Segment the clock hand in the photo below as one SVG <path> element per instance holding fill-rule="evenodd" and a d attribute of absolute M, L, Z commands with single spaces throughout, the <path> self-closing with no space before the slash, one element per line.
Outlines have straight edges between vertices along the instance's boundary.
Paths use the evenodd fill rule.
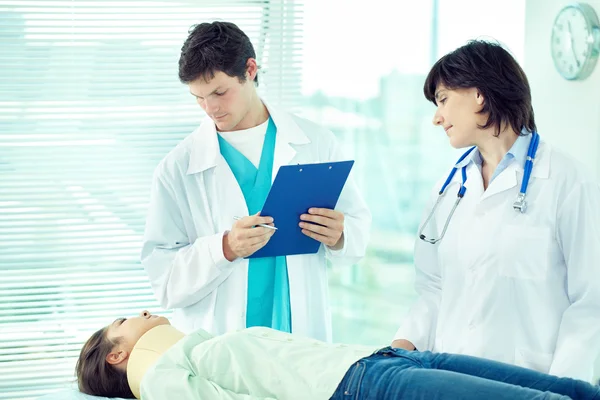
<path fill-rule="evenodd" d="M 576 55 L 576 53 L 574 47 L 574 43 L 571 25 L 569 20 L 568 22 L 567 20 L 568 25 L 569 37 L 571 44 L 571 49 L 577 65 L 577 67 L 580 67 L 580 63 Z"/>

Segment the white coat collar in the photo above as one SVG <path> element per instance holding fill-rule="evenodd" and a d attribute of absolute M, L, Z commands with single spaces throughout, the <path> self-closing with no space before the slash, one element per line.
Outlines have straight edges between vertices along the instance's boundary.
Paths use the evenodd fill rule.
<path fill-rule="evenodd" d="M 217 166 L 219 160 L 221 156 L 215 124 L 209 117 L 206 117 L 202 123 L 193 134 L 193 138 L 190 153 L 190 159 L 187 171 L 187 174 L 195 174 Z M 277 136 L 275 153 L 274 166 L 285 165 L 292 159 L 296 152 L 290 144 L 302 145 L 310 143 L 310 140 L 293 119 L 291 115 L 284 111 L 268 105 L 262 98 L 261 100 L 266 107 L 277 128 Z"/>
<path fill-rule="evenodd" d="M 534 163 L 534 167 L 532 171 L 532 176 L 540 178 L 549 178 L 549 172 L 551 152 L 551 148 L 544 142 L 540 140 L 540 142 Z M 475 158 L 480 156 L 477 149 L 474 149 L 465 159 L 455 165 L 456 169 L 468 165 L 469 170 L 472 167 L 476 167 L 477 162 Z M 523 171 L 526 152 L 523 154 L 517 154 L 514 161 L 505 169 L 512 170 Z M 529 146 L 530 138 L 521 138 L 526 140 L 527 147 Z"/>
<path fill-rule="evenodd" d="M 488 188 L 484 191 L 483 186 L 483 182 L 480 169 L 470 157 L 466 157 L 467 162 L 462 162 L 456 165 L 459 169 L 467 164 L 467 180 L 465 185 L 468 192 L 477 196 L 481 196 L 481 201 L 494 195 L 516 187 L 519 183 L 519 176 L 523 176 L 524 166 L 517 162 L 513 162 L 492 181 Z M 530 178 L 537 179 L 548 179 L 550 175 L 551 147 L 546 143 L 540 140 L 539 146 Z M 463 176 L 458 170 L 451 181 L 460 183 Z"/>
<path fill-rule="evenodd" d="M 513 162 L 501 173 L 491 183 L 483 195 L 482 200 L 515 187 L 519 184 L 518 176 L 523 174 L 524 169 L 521 163 Z M 540 141 L 539 147 L 536 156 L 531 174 L 531 178 L 536 179 L 548 179 L 550 175 L 550 170 L 551 148 L 545 143 Z M 478 169 L 473 163 L 470 167 L 471 171 L 476 171 L 479 176 L 482 176 Z"/>

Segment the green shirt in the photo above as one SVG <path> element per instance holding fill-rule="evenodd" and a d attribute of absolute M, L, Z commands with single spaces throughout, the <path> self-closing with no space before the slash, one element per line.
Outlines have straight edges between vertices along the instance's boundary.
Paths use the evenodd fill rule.
<path fill-rule="evenodd" d="M 141 384 L 142 400 L 211 400 L 216 399 L 239 400 L 261 399 L 294 400 L 326 400 L 331 397 L 347 371 L 359 359 L 371 355 L 377 348 L 364 346 L 327 343 L 263 327 L 255 327 L 214 337 L 203 330 L 187 335 L 161 356 L 145 375 Z"/>

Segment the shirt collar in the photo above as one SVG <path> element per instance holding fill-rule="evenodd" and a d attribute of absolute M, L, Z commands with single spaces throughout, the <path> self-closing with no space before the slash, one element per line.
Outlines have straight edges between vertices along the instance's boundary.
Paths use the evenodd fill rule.
<path fill-rule="evenodd" d="M 513 159 L 516 160 L 519 166 L 523 167 L 526 160 L 527 154 L 531 140 L 532 134 L 525 129 L 523 129 L 515 142 L 501 161 L 501 163 L 507 163 Z M 477 148 L 476 148 L 463 160 L 455 165 L 458 169 L 468 165 L 472 162 L 476 165 L 481 166 L 483 162 L 481 154 Z"/>
<path fill-rule="evenodd" d="M 190 152 L 187 174 L 195 174 L 216 166 L 221 157 L 216 128 L 215 124 L 209 117 L 205 117 L 201 125 L 192 135 L 193 137 Z M 291 158 L 292 149 L 291 144 L 299 145 L 311 143 L 311 141 L 304 131 L 306 128 L 301 128 L 296 121 L 298 120 L 290 114 L 275 107 L 270 106 L 262 97 L 261 100 L 268 110 L 269 114 L 277 128 L 277 143 L 275 153 L 277 162 L 277 157 L 287 157 Z M 284 153 L 280 152 L 285 148 Z"/>

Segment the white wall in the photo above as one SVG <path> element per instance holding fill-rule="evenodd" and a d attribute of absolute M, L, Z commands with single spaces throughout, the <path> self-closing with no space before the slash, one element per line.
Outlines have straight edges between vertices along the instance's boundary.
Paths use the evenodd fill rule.
<path fill-rule="evenodd" d="M 438 53 L 436 59 L 474 39 L 489 40 L 498 42 L 508 49 L 517 60 L 521 63 L 524 57 L 525 11 L 525 0 L 496 0 L 492 1 L 486 0 L 438 0 Z M 510 20 L 510 26 L 506 22 Z"/>
<path fill-rule="evenodd" d="M 550 52 L 550 40 L 554 18 L 560 9 L 567 4 L 570 0 L 526 0 L 526 14 L 524 67 L 531 86 L 537 126 L 540 135 L 554 146 L 558 147 L 576 157 L 591 169 L 597 178 L 600 178 L 600 61 L 589 77 L 582 81 L 565 81 L 554 68 Z M 591 5 L 600 15 L 600 0 L 586 0 Z M 600 359 L 596 363 L 595 374 L 596 379 L 600 374 Z"/>
<path fill-rule="evenodd" d="M 534 108 L 538 130 L 542 138 L 579 159 L 590 168 L 596 177 L 600 178 L 600 61 L 589 77 L 582 81 L 567 81 L 560 76 L 554 67 L 550 52 L 550 40 L 554 18 L 560 9 L 569 3 L 569 0 L 526 0 L 526 17 L 524 67 L 531 85 Z M 588 0 L 587 2 L 600 14 L 600 0 Z"/>

